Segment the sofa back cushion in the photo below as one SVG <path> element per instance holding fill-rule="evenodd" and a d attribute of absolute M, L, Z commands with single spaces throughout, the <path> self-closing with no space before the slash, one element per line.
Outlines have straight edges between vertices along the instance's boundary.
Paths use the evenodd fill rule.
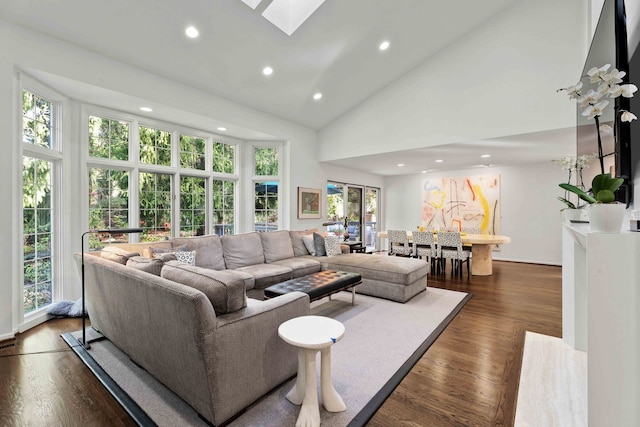
<path fill-rule="evenodd" d="M 160 276 L 163 265 L 163 260 L 157 258 L 151 259 L 146 257 L 140 256 L 135 256 L 128 259 L 126 263 L 127 266 L 153 274 L 157 276 Z"/>
<path fill-rule="evenodd" d="M 221 240 L 225 264 L 228 269 L 235 269 L 258 264 L 262 264 L 265 262 L 261 240 L 259 233 L 255 232 L 233 235 L 226 235 L 222 236 Z"/>
<path fill-rule="evenodd" d="M 259 233 L 261 240 L 265 262 L 270 263 L 281 260 L 295 257 L 294 252 L 289 232 L 283 230 L 281 231 Z"/>
<path fill-rule="evenodd" d="M 233 312 L 245 308 L 247 303 L 246 297 L 244 280 L 239 276 L 225 271 L 218 271 L 185 264 L 175 261 L 168 261 L 163 266 L 161 272 L 161 277 L 168 279 L 199 290 L 205 294 L 209 299 L 217 315 Z"/>
<path fill-rule="evenodd" d="M 122 248 L 115 246 L 106 246 L 101 251 L 101 257 L 125 265 L 130 258 L 141 255 L 136 252 L 132 252 Z"/>
<path fill-rule="evenodd" d="M 217 270 L 223 270 L 226 268 L 220 236 L 215 235 L 198 236 L 194 237 L 176 238 L 172 239 L 173 247 L 186 247 L 186 251 L 195 251 L 195 266 Z"/>
<path fill-rule="evenodd" d="M 308 229 L 310 230 L 293 231 L 289 231 L 290 236 L 294 254 L 297 258 L 297 256 L 309 255 L 311 251 L 308 251 L 308 247 L 304 244 L 303 236 L 310 235 L 314 232 L 319 231 L 316 229 Z"/>

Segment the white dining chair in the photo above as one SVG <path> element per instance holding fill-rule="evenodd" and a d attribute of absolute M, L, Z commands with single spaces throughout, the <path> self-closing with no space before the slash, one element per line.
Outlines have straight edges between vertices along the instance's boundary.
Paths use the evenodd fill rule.
<path fill-rule="evenodd" d="M 425 257 L 426 262 L 431 265 L 431 273 L 436 273 L 439 262 L 436 243 L 434 237 L 433 231 L 414 231 L 413 234 L 414 256 L 420 258 Z"/>
<path fill-rule="evenodd" d="M 408 238 L 407 231 L 405 230 L 388 230 L 388 238 L 390 250 L 389 255 L 413 256 L 413 248 Z"/>
<path fill-rule="evenodd" d="M 437 244 L 438 248 L 438 256 L 440 257 L 443 275 L 446 269 L 446 260 L 451 258 L 452 270 L 452 276 L 456 276 L 459 274 L 462 278 L 462 264 L 466 262 L 467 266 L 467 277 L 469 277 L 470 270 L 469 265 L 469 252 L 463 250 L 460 232 L 440 232 L 438 235 L 438 240 Z"/>

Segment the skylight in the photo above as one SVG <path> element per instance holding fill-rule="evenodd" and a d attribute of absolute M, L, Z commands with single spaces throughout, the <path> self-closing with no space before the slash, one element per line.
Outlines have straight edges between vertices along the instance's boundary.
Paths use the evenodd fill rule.
<path fill-rule="evenodd" d="M 263 10 L 262 16 L 264 17 L 285 33 L 290 36 L 323 4 L 325 0 L 272 0 L 270 4 Z M 241 0 L 246 4 L 254 10 L 263 0 Z"/>

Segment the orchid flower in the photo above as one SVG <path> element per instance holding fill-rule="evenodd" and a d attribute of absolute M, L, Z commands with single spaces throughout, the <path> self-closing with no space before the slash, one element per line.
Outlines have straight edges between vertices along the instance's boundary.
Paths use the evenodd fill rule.
<path fill-rule="evenodd" d="M 606 84 L 611 85 L 622 83 L 622 79 L 626 74 L 626 72 L 622 71 L 620 71 L 614 68 L 611 72 L 606 74 L 602 76 L 602 79 Z"/>
<path fill-rule="evenodd" d="M 605 100 L 594 104 L 590 105 L 583 111 L 582 116 L 585 116 L 589 118 L 587 119 L 592 119 L 603 114 L 603 110 L 609 103 L 609 101 Z"/>
<path fill-rule="evenodd" d="M 591 68 L 587 73 L 587 74 L 590 78 L 590 82 L 592 83 L 596 83 L 603 79 L 603 77 L 611 66 L 610 64 L 605 64 L 605 65 L 599 68 L 595 67 Z"/>
<path fill-rule="evenodd" d="M 603 95 L 599 92 L 597 92 L 593 90 L 589 90 L 589 92 L 581 98 L 580 97 L 577 101 L 581 107 L 585 107 L 588 105 L 592 105 L 599 101 L 599 100 Z"/>
<path fill-rule="evenodd" d="M 624 122 L 632 122 L 632 121 L 637 119 L 637 116 L 634 114 L 626 110 L 621 110 L 621 121 Z"/>
<path fill-rule="evenodd" d="M 606 124 L 601 124 L 599 129 L 602 135 L 609 135 L 613 133 L 613 129 L 610 125 Z"/>
<path fill-rule="evenodd" d="M 569 87 L 565 89 L 567 92 L 570 99 L 576 99 L 580 97 L 580 90 L 583 86 L 583 82 L 579 82 L 575 85 Z"/>

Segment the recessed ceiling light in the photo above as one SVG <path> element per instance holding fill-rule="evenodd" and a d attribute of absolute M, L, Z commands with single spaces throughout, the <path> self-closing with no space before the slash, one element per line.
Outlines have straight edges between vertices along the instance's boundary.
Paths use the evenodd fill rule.
<path fill-rule="evenodd" d="M 383 51 L 389 48 L 390 44 L 388 41 L 383 41 L 379 46 L 379 50 Z"/>
<path fill-rule="evenodd" d="M 399 167 L 402 167 L 406 165 L 402 163 L 400 163 L 396 165 Z"/>
<path fill-rule="evenodd" d="M 267 66 L 262 71 L 264 75 L 271 75 L 273 73 L 273 69 L 271 67 Z"/>
<path fill-rule="evenodd" d="M 434 161 L 437 163 L 441 163 L 444 161 L 442 159 L 438 159 Z"/>
<path fill-rule="evenodd" d="M 482 157 L 480 158 L 488 158 L 492 156 L 489 154 L 484 154 L 480 156 Z"/>
<path fill-rule="evenodd" d="M 140 110 L 146 112 L 152 112 L 153 110 L 152 108 L 148 107 L 140 107 Z"/>
<path fill-rule="evenodd" d="M 199 33 L 199 32 L 194 26 L 190 26 L 185 29 L 185 33 L 188 37 L 193 38 L 194 38 L 198 37 Z"/>
<path fill-rule="evenodd" d="M 217 130 L 221 131 L 225 131 L 228 129 L 225 127 L 218 127 Z"/>
<path fill-rule="evenodd" d="M 313 97 L 314 100 L 320 100 L 322 97 L 323 96 L 322 93 L 318 92 L 314 94 Z"/>
<path fill-rule="evenodd" d="M 422 171 L 420 172 L 424 174 L 428 171 L 424 170 Z"/>

